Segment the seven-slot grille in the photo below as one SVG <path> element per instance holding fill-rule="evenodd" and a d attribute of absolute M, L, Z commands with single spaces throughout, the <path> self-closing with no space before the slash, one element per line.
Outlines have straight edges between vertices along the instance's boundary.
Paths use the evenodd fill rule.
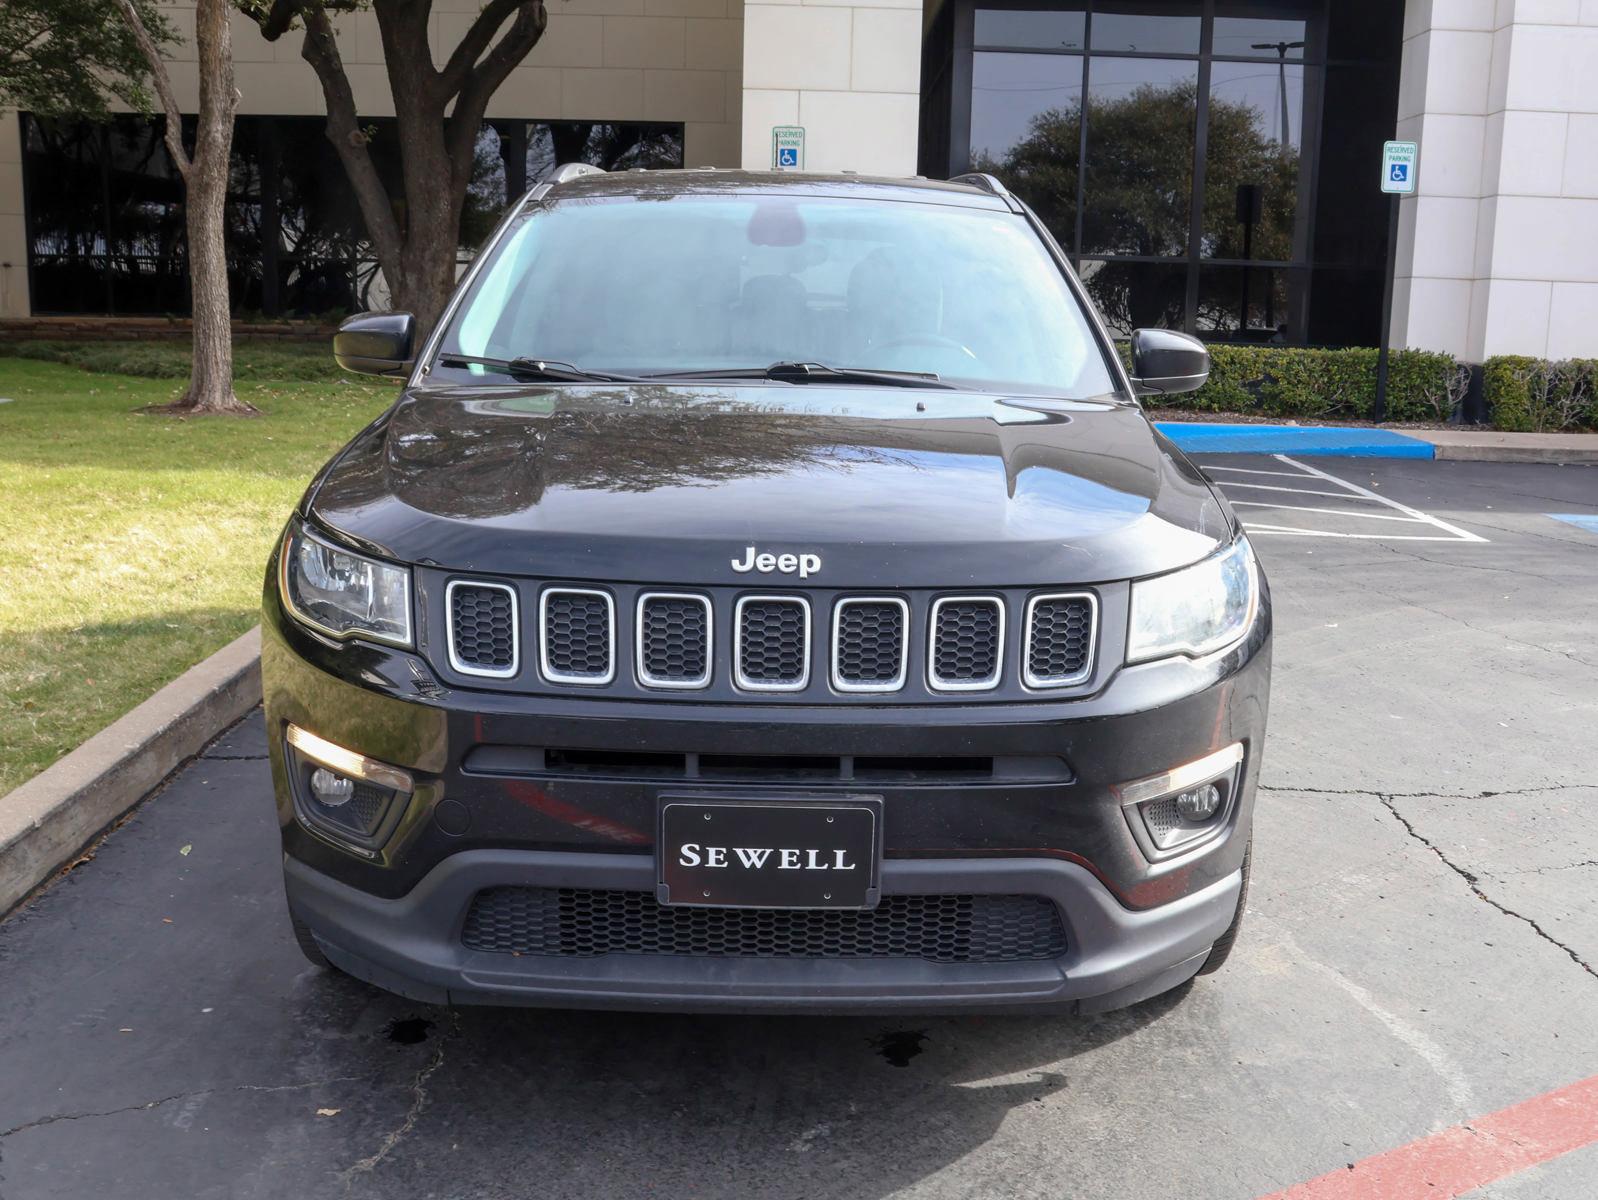
<path fill-rule="evenodd" d="M 589 589 L 549 588 L 541 595 L 541 658 L 544 677 L 556 683 L 602 684 L 610 682 L 615 673 L 614 649 L 615 637 L 614 605 L 609 593 Z"/>
<path fill-rule="evenodd" d="M 741 689 L 759 691 L 794 691 L 803 689 L 808 684 L 810 655 L 810 611 L 808 601 L 798 597 L 776 596 L 746 596 L 737 601 L 735 622 L 734 673 L 737 684 Z"/>
<path fill-rule="evenodd" d="M 1025 681 L 1029 687 L 1058 687 L 1081 682 L 1090 673 L 1096 608 L 1095 598 L 1087 593 L 1036 596 L 1029 601 L 1025 658 Z"/>
<path fill-rule="evenodd" d="M 909 630 L 909 610 L 905 600 L 889 597 L 860 597 L 839 600 L 834 613 L 832 651 L 833 685 L 842 691 L 897 691 L 905 681 Z"/>
<path fill-rule="evenodd" d="M 733 606 L 730 657 L 732 683 L 745 692 L 799 692 L 809 687 L 818 637 L 830 667 L 826 682 L 837 693 L 890 693 L 903 691 L 912 668 L 925 672 L 925 687 L 938 694 L 993 690 L 1017 674 L 1030 690 L 1082 686 L 1092 677 L 1097 636 L 1098 598 L 1091 592 L 1038 594 L 1025 601 L 1020 650 L 1006 648 L 1006 614 L 1011 604 L 1019 618 L 1022 602 L 994 594 L 943 596 L 920 612 L 904 597 L 863 595 L 839 597 L 814 632 L 810 600 L 798 595 L 745 595 Z M 697 689 L 710 687 L 716 678 L 715 602 L 705 593 L 640 591 L 631 612 L 630 644 L 635 682 L 649 689 Z M 616 681 L 618 625 L 614 595 L 596 588 L 551 585 L 538 593 L 536 631 L 539 674 L 549 683 L 600 686 Z M 445 588 L 448 665 L 462 674 L 510 679 L 524 673 L 517 588 L 505 583 L 454 579 Z"/>
<path fill-rule="evenodd" d="M 928 676 L 933 689 L 947 691 L 985 690 L 997 687 L 1002 667 L 1004 631 L 1003 602 L 995 597 L 962 596 L 939 599 L 932 607 L 932 626 Z"/>
<path fill-rule="evenodd" d="M 519 665 L 516 592 L 508 586 L 490 582 L 456 580 L 447 585 L 446 594 L 449 608 L 448 649 L 452 667 L 465 674 L 493 677 L 510 677 L 517 673 Z"/>
<path fill-rule="evenodd" d="M 943 963 L 979 963 L 1047 960 L 1065 953 L 1066 937 L 1057 906 L 1045 897 L 1030 895 L 887 895 L 874 910 L 747 909 L 660 905 L 652 893 L 621 890 L 509 886 L 486 889 L 474 897 L 461 937 L 467 948 L 481 952 L 587 958 L 610 954 L 739 958 L 860 959 L 920 959 Z"/>
<path fill-rule="evenodd" d="M 637 630 L 637 669 L 640 682 L 650 687 L 693 688 L 706 686 L 710 681 L 712 612 L 708 598 L 690 594 L 666 593 L 645 593 L 639 600 Z"/>

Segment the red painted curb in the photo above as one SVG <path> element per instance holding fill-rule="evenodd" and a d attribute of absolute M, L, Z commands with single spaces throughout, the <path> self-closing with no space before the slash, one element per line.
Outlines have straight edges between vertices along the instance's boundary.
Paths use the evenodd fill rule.
<path fill-rule="evenodd" d="M 1267 1196 L 1258 1200 L 1449 1200 L 1598 1141 L 1598 1075 L 1448 1129 Z"/>

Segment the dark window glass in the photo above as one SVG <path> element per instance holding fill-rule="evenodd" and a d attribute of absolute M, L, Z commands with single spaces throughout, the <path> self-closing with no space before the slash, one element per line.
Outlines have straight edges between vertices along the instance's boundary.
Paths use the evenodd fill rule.
<path fill-rule="evenodd" d="M 1195 54 L 1199 53 L 1202 21 L 1198 11 L 1199 5 L 1181 0 L 1126 0 L 1122 2 L 1101 1 L 1094 5 L 1091 32 L 1091 48 L 1095 51 L 1179 54 Z"/>
<path fill-rule="evenodd" d="M 1093 57 L 1090 63 L 1085 197 L 1083 208 L 1083 254 L 1185 255 L 1190 235 L 1191 181 L 1196 119 L 1197 63 L 1185 61 Z"/>
<path fill-rule="evenodd" d="M 1075 243 L 1077 168 L 1080 144 L 1083 58 L 1071 55 L 1010 54 L 986 52 L 975 55 L 971 124 L 972 169 L 994 173 L 1032 206 L 1060 243 L 1069 250 Z"/>
<path fill-rule="evenodd" d="M 1207 167 L 1201 252 L 1205 257 L 1278 260 L 1301 259 L 1307 248 L 1297 233 L 1308 213 L 1301 214 L 1299 181 L 1303 154 L 1302 129 L 1305 67 L 1291 65 L 1215 62 L 1212 67 L 1207 144 Z"/>
<path fill-rule="evenodd" d="M 1110 259 L 1081 262 L 1079 271 L 1084 287 L 1114 334 L 1126 337 L 1136 328 L 1155 327 L 1182 328 L 1184 323 L 1187 266 L 1185 262 L 1165 263 L 1140 262 Z"/>
<path fill-rule="evenodd" d="M 1316 43 L 1323 0 L 1221 0 L 1217 5 L 1213 37 L 1213 52 L 1217 55 L 1265 58 L 1274 61 L 1284 57 L 1289 60 L 1321 57 L 1322 48 Z"/>
<path fill-rule="evenodd" d="M 1019 9 L 976 9 L 973 39 L 977 47 L 1020 48 L 1047 50 L 1080 50 L 1085 48 L 1086 26 L 1085 5 L 1077 5 L 1074 11 Z"/>
<path fill-rule="evenodd" d="M 1294 343 L 1304 341 L 1302 310 L 1304 271 L 1291 268 L 1265 267 L 1206 266 L 1200 269 L 1196 330 L 1208 339 L 1261 343 Z"/>

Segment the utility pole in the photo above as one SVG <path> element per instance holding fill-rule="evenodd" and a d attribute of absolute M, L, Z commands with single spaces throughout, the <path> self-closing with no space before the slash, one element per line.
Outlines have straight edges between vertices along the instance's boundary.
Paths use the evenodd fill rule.
<path fill-rule="evenodd" d="M 1257 50 L 1276 50 L 1279 59 L 1280 133 L 1279 142 L 1284 149 L 1290 146 L 1289 125 L 1290 120 L 1285 69 L 1287 51 L 1304 47 L 1305 41 L 1282 41 L 1273 43 L 1269 42 L 1252 44 L 1251 48 Z"/>

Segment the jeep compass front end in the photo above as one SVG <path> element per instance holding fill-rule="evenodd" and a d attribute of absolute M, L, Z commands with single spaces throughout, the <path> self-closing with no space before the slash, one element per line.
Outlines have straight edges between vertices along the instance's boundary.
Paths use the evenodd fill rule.
<path fill-rule="evenodd" d="M 695 171 L 612 174 L 564 167 L 512 208 L 424 343 L 405 314 L 367 314 L 345 323 L 334 350 L 346 367 L 405 378 L 398 401 L 318 473 L 274 552 L 265 589 L 263 679 L 290 917 L 306 955 L 397 992 L 433 1002 L 756 1011 L 1113 1009 L 1174 987 L 1226 958 L 1242 914 L 1269 685 L 1269 592 L 1249 544 L 1224 500 L 1141 413 L 1136 391 L 1195 388 L 1208 370 L 1202 345 L 1165 330 L 1134 335 L 1130 377 L 1061 253 L 1028 209 L 985 176 L 946 183 Z"/>

